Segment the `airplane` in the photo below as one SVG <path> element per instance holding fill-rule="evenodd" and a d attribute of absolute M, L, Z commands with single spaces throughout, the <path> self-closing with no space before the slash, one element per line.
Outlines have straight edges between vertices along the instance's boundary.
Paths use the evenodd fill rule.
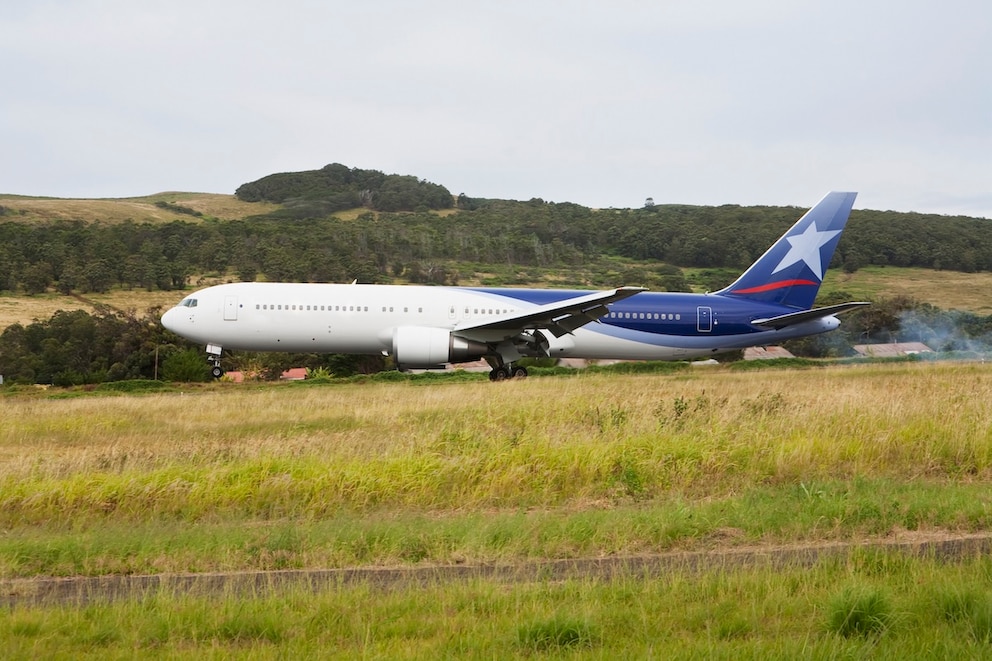
<path fill-rule="evenodd" d="M 524 357 L 642 360 L 686 360 L 831 331 L 841 324 L 836 315 L 869 303 L 853 302 L 816 308 L 812 306 L 857 194 L 852 192 L 830 192 L 805 214 L 731 285 L 713 293 L 648 292 L 644 287 L 625 286 L 605 291 L 398 285 L 245 282 L 216 285 L 194 292 L 161 316 L 162 326 L 180 336 L 205 345 L 214 378 L 224 375 L 219 361 L 223 349 L 319 353 L 378 354 L 391 357 L 399 369 L 438 369 L 450 364 L 485 359 L 491 367 L 490 380 L 527 376 L 525 366 L 514 364 Z"/>

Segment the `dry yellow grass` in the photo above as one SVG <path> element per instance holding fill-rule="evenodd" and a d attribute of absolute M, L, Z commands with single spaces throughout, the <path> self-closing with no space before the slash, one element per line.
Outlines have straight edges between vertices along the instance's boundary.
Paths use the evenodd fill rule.
<path fill-rule="evenodd" d="M 197 217 L 158 207 L 154 204 L 162 200 L 198 211 L 205 215 L 226 220 L 240 219 L 249 216 L 267 213 L 277 209 L 279 205 L 263 202 L 253 203 L 243 202 L 232 195 L 202 193 L 164 192 L 144 197 L 112 199 L 73 199 L 25 197 L 12 195 L 0 195 L 0 205 L 8 209 L 12 219 L 24 222 L 63 220 L 78 220 L 86 222 L 117 223 L 127 220 L 138 222 L 169 222 L 177 220 L 197 223 Z"/>
<path fill-rule="evenodd" d="M 125 221 L 163 223 L 178 220 L 197 223 L 197 217 L 156 206 L 156 202 L 166 202 L 195 210 L 207 216 L 227 220 L 236 220 L 255 215 L 267 214 L 279 209 L 282 205 L 266 202 L 244 202 L 232 195 L 205 193 L 177 192 L 163 192 L 147 196 L 131 198 L 75 199 L 33 197 L 0 194 L 0 205 L 8 210 L 9 218 L 23 222 L 66 220 L 80 220 L 86 222 L 117 223 Z M 342 211 L 333 215 L 343 220 L 353 220 L 370 211 L 364 207 Z M 457 209 L 445 209 L 431 212 L 443 218 L 457 213 Z"/>
<path fill-rule="evenodd" d="M 159 306 L 164 310 L 173 306 L 183 298 L 184 293 L 177 291 L 115 290 L 105 294 L 87 294 L 82 297 L 65 296 L 52 293 L 34 296 L 0 295 L 0 331 L 15 323 L 26 325 L 38 320 L 48 320 L 57 311 L 83 310 L 92 313 L 95 309 L 94 303 L 105 305 L 124 311 L 135 311 L 140 315 L 150 308 Z"/>
<path fill-rule="evenodd" d="M 933 305 L 944 310 L 958 309 L 985 315 L 992 314 L 992 272 L 968 273 L 922 269 L 891 267 L 866 267 L 852 274 L 836 269 L 828 271 L 824 280 L 824 291 L 841 290 L 849 293 L 855 298 L 871 298 L 904 296 Z"/>
<path fill-rule="evenodd" d="M 654 466 L 681 488 L 715 494 L 733 488 L 734 484 L 834 478 L 857 474 L 914 476 L 988 475 L 992 465 L 992 366 L 981 364 L 924 363 L 907 365 L 834 367 L 812 371 L 702 372 L 678 376 L 590 376 L 535 379 L 495 386 L 485 381 L 424 387 L 396 384 L 251 388 L 219 385 L 206 390 L 137 397 L 91 397 L 68 400 L 0 399 L 0 453 L 7 480 L 51 478 L 109 470 L 147 471 L 173 467 L 228 470 L 240 463 L 263 460 L 312 461 L 336 475 L 382 472 L 395 460 L 451 472 L 449 488 L 467 499 L 498 499 L 547 478 L 546 490 L 573 479 L 575 492 L 556 497 L 582 497 L 588 475 L 622 455 Z M 424 487 L 442 475 L 423 475 Z M 479 484 L 465 478 L 476 470 Z M 554 466 L 560 473 L 541 476 Z"/>

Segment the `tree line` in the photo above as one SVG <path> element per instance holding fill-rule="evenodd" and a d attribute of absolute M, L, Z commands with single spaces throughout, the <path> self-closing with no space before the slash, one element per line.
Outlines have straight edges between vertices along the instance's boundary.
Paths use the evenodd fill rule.
<path fill-rule="evenodd" d="M 241 280 L 347 281 L 382 282 L 397 280 L 454 284 L 452 273 L 438 264 L 471 263 L 477 266 L 568 268 L 610 255 L 683 267 L 743 269 L 755 260 L 802 212 L 801 208 L 661 205 L 650 208 L 595 210 L 566 202 L 475 200 L 465 203 L 471 207 L 443 217 L 428 211 L 367 212 L 354 220 L 342 220 L 330 215 L 289 220 L 277 213 L 238 220 L 175 221 L 165 224 L 130 222 L 107 224 L 63 220 L 38 225 L 15 221 L 0 222 L 0 290 L 37 294 L 52 288 L 64 293 L 104 292 L 113 287 L 170 290 L 186 288 L 193 274 L 214 274 Z M 872 211 L 854 211 L 831 265 L 852 272 L 867 265 L 888 265 L 974 272 L 992 270 L 992 224 L 983 219 Z"/>
<path fill-rule="evenodd" d="M 192 382 L 211 380 L 203 348 L 176 336 L 163 328 L 159 322 L 161 309 L 153 308 L 140 313 L 99 306 L 92 314 L 82 310 L 58 311 L 46 320 L 38 320 L 26 325 L 15 322 L 0 333 L 0 372 L 5 384 L 50 384 L 58 386 L 72 386 L 138 379 Z M 287 368 L 303 366 L 329 374 L 346 375 L 382 371 L 387 365 L 383 356 L 345 356 L 341 355 L 228 352 L 225 356 L 225 368 L 245 371 L 262 379 L 275 379 Z"/>

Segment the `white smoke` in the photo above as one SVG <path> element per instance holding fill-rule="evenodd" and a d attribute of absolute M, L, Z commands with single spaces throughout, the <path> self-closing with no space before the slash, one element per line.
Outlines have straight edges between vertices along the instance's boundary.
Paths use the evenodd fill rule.
<path fill-rule="evenodd" d="M 992 318 L 978 316 L 973 313 L 955 310 L 947 311 L 926 308 L 906 310 L 900 314 L 898 330 L 893 333 L 897 342 L 921 342 L 933 350 L 940 353 L 959 352 L 982 354 L 992 353 Z"/>

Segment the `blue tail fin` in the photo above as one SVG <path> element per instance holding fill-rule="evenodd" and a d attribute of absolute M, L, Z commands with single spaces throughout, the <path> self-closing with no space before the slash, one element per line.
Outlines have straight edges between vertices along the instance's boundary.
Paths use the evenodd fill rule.
<path fill-rule="evenodd" d="M 715 293 L 801 309 L 811 308 L 842 232 L 845 226 L 857 194 L 852 192 L 831 192 L 806 213 L 774 244 L 731 285 Z"/>

